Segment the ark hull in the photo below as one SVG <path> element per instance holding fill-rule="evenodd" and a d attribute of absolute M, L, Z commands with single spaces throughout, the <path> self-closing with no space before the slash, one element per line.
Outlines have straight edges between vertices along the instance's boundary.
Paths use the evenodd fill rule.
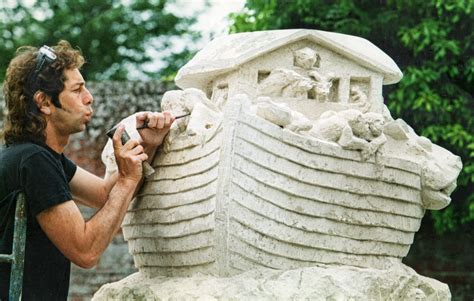
<path fill-rule="evenodd" d="M 226 107 L 222 122 L 216 122 L 214 127 L 195 136 L 182 136 L 169 143 L 153 160 L 157 173 L 146 181 L 140 193 L 132 204 L 123 223 L 123 231 L 138 270 L 148 275 L 185 276 L 201 273 L 224 276 L 237 274 L 258 267 L 286 270 L 319 265 L 347 265 L 385 269 L 406 256 L 424 214 L 421 202 L 421 170 L 419 165 L 410 161 L 380 155 L 363 162 L 359 151 L 343 150 L 339 145 L 292 133 L 266 121 L 242 109 L 242 103 L 230 100 Z"/>

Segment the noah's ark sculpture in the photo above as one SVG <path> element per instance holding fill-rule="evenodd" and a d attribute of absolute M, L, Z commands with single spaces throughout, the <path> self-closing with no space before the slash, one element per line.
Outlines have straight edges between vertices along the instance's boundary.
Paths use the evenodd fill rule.
<path fill-rule="evenodd" d="M 315 30 L 282 30 L 235 34 L 215 39 L 178 72 L 176 83 L 182 90 L 169 91 L 163 96 L 162 110 L 170 110 L 176 115 L 191 112 L 190 116 L 176 121 L 165 142 L 153 161 L 156 173 L 147 179 L 129 210 L 123 223 L 123 232 L 136 266 L 140 272 L 150 276 L 188 276 L 200 273 L 218 276 L 228 276 L 259 267 L 285 270 L 318 265 L 345 265 L 386 269 L 407 255 L 426 209 L 437 210 L 447 206 L 462 165 L 459 157 L 419 136 L 401 119 L 394 120 L 383 102 L 382 85 L 397 83 L 403 75 L 392 59 L 367 40 L 358 37 Z M 110 148 L 106 147 L 103 157 L 110 171 L 114 168 Z M 133 132 L 134 122 L 132 117 L 128 121 L 128 131 Z"/>

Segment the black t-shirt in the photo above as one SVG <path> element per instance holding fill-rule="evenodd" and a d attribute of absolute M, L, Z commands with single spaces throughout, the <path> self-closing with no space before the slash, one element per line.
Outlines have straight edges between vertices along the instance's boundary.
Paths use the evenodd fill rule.
<path fill-rule="evenodd" d="M 23 300 L 66 300 L 69 286 L 70 262 L 54 245 L 47 237 L 36 220 L 36 216 L 44 210 L 72 199 L 69 184 L 77 169 L 76 165 L 62 154 L 57 153 L 45 144 L 25 143 L 11 145 L 0 150 L 0 254 L 11 254 L 15 205 L 15 198 L 20 191 L 25 192 L 27 211 L 27 229 L 24 272 L 23 281 Z M 0 263 L 0 299 L 7 300 L 10 275 L 10 263 Z"/>

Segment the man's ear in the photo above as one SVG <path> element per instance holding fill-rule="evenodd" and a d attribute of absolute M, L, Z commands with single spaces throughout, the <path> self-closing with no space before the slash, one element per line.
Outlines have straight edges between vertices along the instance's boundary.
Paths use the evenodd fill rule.
<path fill-rule="evenodd" d="M 34 95 L 33 99 L 40 112 L 44 113 L 42 114 L 50 115 L 51 113 L 51 98 L 42 91 L 37 91 Z"/>

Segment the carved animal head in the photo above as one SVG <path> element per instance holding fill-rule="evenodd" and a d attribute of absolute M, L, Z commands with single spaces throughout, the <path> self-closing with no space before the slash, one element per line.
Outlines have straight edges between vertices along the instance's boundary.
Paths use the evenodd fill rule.
<path fill-rule="evenodd" d="M 327 101 L 329 100 L 329 96 L 333 82 L 334 76 L 331 74 L 326 75 L 328 76 L 324 76 L 318 72 L 314 70 L 310 72 L 309 73 L 310 78 L 314 80 L 313 82 L 314 90 L 316 97 L 317 100 L 322 101 Z"/>
<path fill-rule="evenodd" d="M 457 186 L 456 181 L 459 174 L 462 168 L 462 163 L 460 157 L 453 154 L 447 150 L 437 145 L 432 145 L 432 151 L 428 153 L 425 161 L 422 165 L 422 198 L 423 204 L 426 209 L 437 210 L 441 209 L 447 206 L 451 201 L 450 195 Z"/>
<path fill-rule="evenodd" d="M 181 99 L 188 112 L 192 112 L 194 108 L 194 106 L 198 103 L 204 103 L 209 101 L 206 96 L 204 92 L 198 89 L 194 88 L 188 88 L 183 91 L 181 98 Z"/>
<path fill-rule="evenodd" d="M 161 107 L 162 111 L 169 111 L 175 116 L 193 112 L 195 105 L 199 103 L 203 102 L 207 100 L 205 93 L 200 90 L 193 88 L 189 88 L 184 90 L 175 90 L 167 91 L 163 96 L 161 103 Z M 173 132 L 177 126 L 179 132 L 183 132 L 186 128 L 189 122 L 189 118 L 184 118 L 175 121 L 172 127 Z"/>
<path fill-rule="evenodd" d="M 169 111 L 176 115 L 180 114 L 187 113 L 185 109 L 184 103 L 181 101 L 181 97 L 183 93 L 183 91 L 179 90 L 170 90 L 165 93 L 162 98 L 161 103 L 161 110 L 164 111 Z"/>
<path fill-rule="evenodd" d="M 456 187 L 456 180 L 462 168 L 462 163 L 460 157 L 441 147 L 432 143 L 428 138 L 418 136 L 411 127 L 406 124 L 403 120 L 397 119 L 387 123 L 384 129 L 385 135 L 391 138 L 385 149 L 388 152 L 392 152 L 394 156 L 402 154 L 413 161 L 418 163 L 422 168 L 421 174 L 422 178 L 422 200 L 424 208 L 432 210 L 438 210 L 447 206 L 451 201 L 450 195 Z"/>
<path fill-rule="evenodd" d="M 363 114 L 359 110 L 350 109 L 339 112 L 339 115 L 344 117 L 347 121 L 347 122 L 351 129 L 354 135 L 365 140 L 369 141 L 371 137 L 370 126 Z"/>
<path fill-rule="evenodd" d="M 204 92 L 198 89 L 192 88 L 188 88 L 184 90 L 171 90 L 166 92 L 163 96 L 161 103 L 161 107 L 162 111 L 172 111 L 175 115 L 179 115 L 184 113 L 188 113 L 192 112 L 194 107 L 196 103 L 208 101 L 208 100 Z"/>
<path fill-rule="evenodd" d="M 376 113 L 372 112 L 368 112 L 363 115 L 363 117 L 366 121 L 368 124 L 371 133 L 373 137 L 377 137 L 381 135 L 383 131 L 385 121 L 383 115 Z"/>
<path fill-rule="evenodd" d="M 305 69 L 310 69 L 315 66 L 319 67 L 320 56 L 313 49 L 306 47 L 295 51 L 294 56 L 295 65 L 301 67 Z"/>

